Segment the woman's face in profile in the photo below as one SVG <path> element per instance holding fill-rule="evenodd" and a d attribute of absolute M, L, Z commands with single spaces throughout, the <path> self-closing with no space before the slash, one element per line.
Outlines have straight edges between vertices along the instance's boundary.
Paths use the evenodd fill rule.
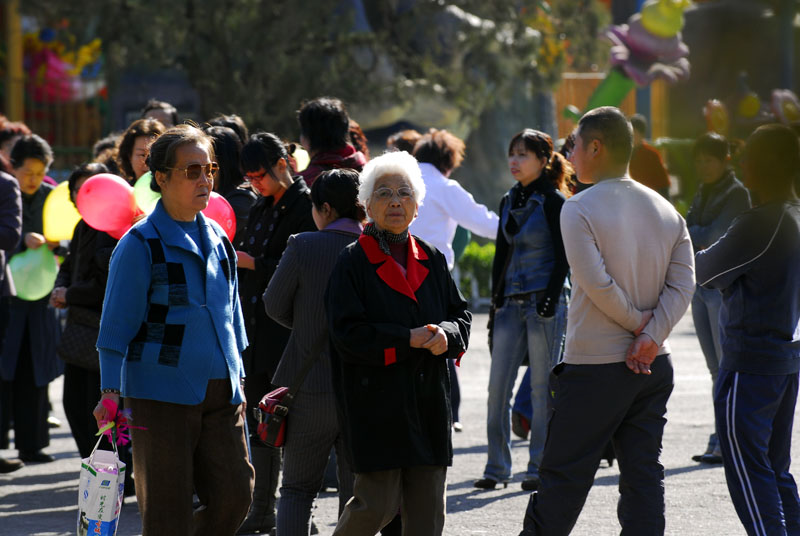
<path fill-rule="evenodd" d="M 134 143 L 130 157 L 130 163 L 135 175 L 134 180 L 136 180 L 149 170 L 146 162 L 150 146 L 155 139 L 155 137 L 149 136 L 139 136 L 135 138 Z"/>
<path fill-rule="evenodd" d="M 367 205 L 367 212 L 377 227 L 395 234 L 400 234 L 406 230 L 417 215 L 418 206 L 415 197 L 414 191 L 407 179 L 400 175 L 384 175 L 376 180 L 372 194 Z"/>

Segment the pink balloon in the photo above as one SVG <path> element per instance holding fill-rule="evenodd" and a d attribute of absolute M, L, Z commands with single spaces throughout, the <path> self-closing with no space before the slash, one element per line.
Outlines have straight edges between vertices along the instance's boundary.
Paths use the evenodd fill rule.
<path fill-rule="evenodd" d="M 106 232 L 115 237 L 121 237 L 131 226 L 138 212 L 133 189 L 124 179 L 116 175 L 103 173 L 90 177 L 79 190 L 77 198 L 77 207 L 82 217 L 88 225 L 95 229 Z"/>
<path fill-rule="evenodd" d="M 205 216 L 217 222 L 223 229 L 231 242 L 236 232 L 236 223 L 235 214 L 229 202 L 222 196 L 215 192 L 211 192 L 207 208 L 202 211 Z"/>

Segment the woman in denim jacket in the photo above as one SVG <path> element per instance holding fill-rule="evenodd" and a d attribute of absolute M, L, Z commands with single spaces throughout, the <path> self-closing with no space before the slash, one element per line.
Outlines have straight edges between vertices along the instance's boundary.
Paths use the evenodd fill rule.
<path fill-rule="evenodd" d="M 511 477 L 510 400 L 518 368 L 527 361 L 530 367 L 531 398 L 533 410 L 528 468 L 522 486 L 526 491 L 538 488 L 540 464 L 546 435 L 547 385 L 550 370 L 559 361 L 566 322 L 568 264 L 564 250 L 559 221 L 561 209 L 569 193 L 568 182 L 573 169 L 563 156 L 554 151 L 551 138 L 542 132 L 526 129 L 513 137 L 509 145 L 509 168 L 517 183 L 503 197 L 500 207 L 500 219 L 492 274 L 494 314 L 487 422 L 488 458 L 483 477 L 474 484 L 477 488 L 492 489 L 499 482 L 507 483 Z"/>

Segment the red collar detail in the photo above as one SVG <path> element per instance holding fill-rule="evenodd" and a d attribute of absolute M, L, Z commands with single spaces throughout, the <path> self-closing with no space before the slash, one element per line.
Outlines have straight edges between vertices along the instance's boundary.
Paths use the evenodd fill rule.
<path fill-rule="evenodd" d="M 417 243 L 413 236 L 409 235 L 406 276 L 404 276 L 398 264 L 388 255 L 381 251 L 376 240 L 370 236 L 362 234 L 358 240 L 359 244 L 364 251 L 370 263 L 375 264 L 382 264 L 375 270 L 379 277 L 391 288 L 417 301 L 415 294 L 429 273 L 429 269 L 418 261 L 422 260 L 428 260 L 427 254 Z"/>

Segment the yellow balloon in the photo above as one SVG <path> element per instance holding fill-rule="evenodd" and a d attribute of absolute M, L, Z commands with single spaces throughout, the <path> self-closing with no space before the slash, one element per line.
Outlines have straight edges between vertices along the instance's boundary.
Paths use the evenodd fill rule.
<path fill-rule="evenodd" d="M 48 241 L 70 240 L 72 238 L 74 229 L 81 216 L 73 204 L 70 199 L 68 183 L 64 181 L 57 186 L 48 196 L 45 201 L 43 209 L 43 234 Z"/>
<path fill-rule="evenodd" d="M 659 37 L 670 38 L 676 36 L 682 28 L 684 23 L 683 12 L 690 4 L 689 0 L 647 0 L 641 10 L 641 20 L 644 27 L 651 33 Z"/>
<path fill-rule="evenodd" d="M 295 158 L 297 165 L 297 170 L 298 172 L 302 171 L 306 169 L 310 162 L 310 157 L 307 151 L 303 148 L 298 145 L 295 150 L 292 156 Z"/>
<path fill-rule="evenodd" d="M 739 115 L 746 118 L 751 118 L 757 115 L 761 107 L 761 102 L 757 94 L 753 92 L 749 92 L 738 102 L 737 110 Z"/>

